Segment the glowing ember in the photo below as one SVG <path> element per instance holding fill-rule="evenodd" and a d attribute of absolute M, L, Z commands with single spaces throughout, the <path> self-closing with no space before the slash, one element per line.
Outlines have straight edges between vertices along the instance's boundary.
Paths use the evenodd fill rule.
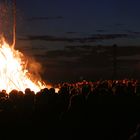
<path fill-rule="evenodd" d="M 19 91 L 23 91 L 27 88 L 31 88 L 30 89 L 36 92 L 41 90 L 40 89 L 47 87 L 46 86 L 46 85 L 41 83 L 41 81 L 36 81 L 32 80 L 32 78 L 30 74 L 26 68 L 26 63 L 24 59 L 23 61 L 24 56 L 22 53 L 16 50 L 10 46 L 9 45 L 4 39 L 5 38 L 1 38 L 0 41 L 0 90 L 4 89 L 8 92 L 9 92 L 14 89 L 21 90 Z"/>
<path fill-rule="evenodd" d="M 59 92 L 59 88 L 55 88 L 55 92 L 58 93 Z"/>

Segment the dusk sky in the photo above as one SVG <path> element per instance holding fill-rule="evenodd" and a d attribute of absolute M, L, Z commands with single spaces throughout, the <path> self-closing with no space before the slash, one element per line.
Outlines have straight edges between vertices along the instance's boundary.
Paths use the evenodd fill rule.
<path fill-rule="evenodd" d="M 68 0 L 33 0 L 25 1 L 17 0 L 17 41 L 16 48 L 20 50 L 26 54 L 35 57 L 36 60 L 42 64 L 44 78 L 52 82 L 75 80 L 79 80 L 83 78 L 91 80 L 93 79 L 108 78 L 112 78 L 112 45 L 117 44 L 118 48 L 117 58 L 118 60 L 117 64 L 118 78 L 123 77 L 125 78 L 130 77 L 140 77 L 138 75 L 140 68 L 140 20 L 139 16 L 140 10 L 140 0 Z"/>
<path fill-rule="evenodd" d="M 103 35 L 110 34 L 125 34 L 129 36 L 121 37 L 116 37 L 112 39 L 105 39 L 102 43 L 101 40 L 97 41 L 96 43 L 101 44 L 110 44 L 115 43 L 125 45 L 136 44 L 140 44 L 138 33 L 140 32 L 140 22 L 139 15 L 140 11 L 139 7 L 140 3 L 138 0 L 124 0 L 122 3 L 122 0 L 68 0 L 59 0 L 61 1 L 55 0 L 41 0 L 19 1 L 17 0 L 17 7 L 24 23 L 22 28 L 24 32 L 19 32 L 20 35 L 26 34 L 24 35 L 41 36 L 46 36 L 46 35 L 60 38 L 63 37 L 90 37 L 94 35 L 101 34 L 105 34 Z M 133 36 L 133 39 L 130 38 Z"/>

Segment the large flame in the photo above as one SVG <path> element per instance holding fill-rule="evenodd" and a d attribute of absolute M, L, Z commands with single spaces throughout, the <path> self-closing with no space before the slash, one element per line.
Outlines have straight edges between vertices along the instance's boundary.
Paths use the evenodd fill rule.
<path fill-rule="evenodd" d="M 6 42 L 4 38 L 2 37 L 0 40 L 0 90 L 1 90 L 5 89 L 8 93 L 12 90 L 14 89 L 18 90 L 23 91 L 27 88 L 29 88 L 34 91 L 37 92 L 41 89 L 46 87 L 46 85 L 40 81 L 34 81 L 31 76 L 31 75 L 28 71 L 25 65 L 26 65 L 26 61 L 24 59 L 23 61 L 24 56 L 22 53 L 17 50 L 16 50 L 13 48 L 7 43 Z"/>

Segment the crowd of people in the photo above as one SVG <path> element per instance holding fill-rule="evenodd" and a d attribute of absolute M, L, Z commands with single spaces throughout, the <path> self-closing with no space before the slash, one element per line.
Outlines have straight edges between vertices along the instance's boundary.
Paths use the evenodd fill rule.
<path fill-rule="evenodd" d="M 7 93 L 5 89 L 0 92 L 0 126 L 4 126 L 9 127 L 14 126 L 21 127 L 25 127 L 37 129 L 43 127 L 47 128 L 68 129 L 72 128 L 75 129 L 92 130 L 92 134 L 100 139 L 120 140 L 121 139 L 125 140 L 126 139 L 134 140 L 139 137 L 140 126 L 138 127 L 140 123 L 140 84 L 138 80 L 132 80 L 125 79 L 121 80 L 102 80 L 93 82 L 84 80 L 80 82 L 72 83 L 64 83 L 58 84 L 59 91 L 56 92 L 55 88 L 45 88 L 36 93 L 29 88 L 26 88 L 24 92 L 13 89 L 10 93 Z"/>

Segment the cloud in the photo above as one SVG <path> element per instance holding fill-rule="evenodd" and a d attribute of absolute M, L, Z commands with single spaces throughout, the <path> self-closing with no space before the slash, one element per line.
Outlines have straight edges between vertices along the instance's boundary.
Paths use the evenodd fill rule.
<path fill-rule="evenodd" d="M 46 57 L 49 58 L 63 58 L 61 57 L 65 58 L 63 57 L 67 58 L 66 57 L 71 59 L 73 57 L 79 57 L 83 56 L 86 52 L 87 51 L 78 50 L 80 49 L 74 50 L 69 50 L 71 49 L 67 50 L 66 49 L 64 50 L 57 50 L 47 51 L 46 53 Z"/>
<path fill-rule="evenodd" d="M 129 34 L 117 34 L 113 33 L 115 34 L 93 34 L 91 38 L 95 39 L 96 40 L 106 40 L 120 38 L 125 38 L 129 36 Z"/>
<path fill-rule="evenodd" d="M 95 31 L 101 33 L 106 32 L 107 31 L 103 29 L 99 29 Z"/>
<path fill-rule="evenodd" d="M 126 32 L 133 35 L 140 35 L 140 32 L 138 31 L 126 30 L 124 31 Z"/>
<path fill-rule="evenodd" d="M 32 17 L 27 20 L 30 21 L 39 21 L 50 20 L 54 20 L 63 19 L 65 18 L 61 16 L 49 17 L 45 17 L 47 16 L 43 17 Z"/>
<path fill-rule="evenodd" d="M 60 37 L 55 36 L 43 35 L 30 35 L 26 37 L 18 38 L 21 40 L 39 40 L 44 41 L 59 42 L 82 42 L 80 43 L 84 42 L 82 43 L 87 42 L 88 42 L 89 38 L 74 38 Z M 93 39 L 92 40 L 93 42 Z"/>
<path fill-rule="evenodd" d="M 120 38 L 125 38 L 129 37 L 129 34 L 94 34 L 88 37 L 70 37 L 72 38 L 64 37 L 51 36 L 47 35 L 29 35 L 26 37 L 18 38 L 21 40 L 39 40 L 44 41 L 59 42 L 75 42 L 84 43 L 95 42 L 103 40 L 108 40 Z"/>
<path fill-rule="evenodd" d="M 66 46 L 67 47 L 63 50 L 54 50 L 46 51 L 46 53 L 45 57 L 43 56 L 44 60 L 45 58 L 47 63 L 48 62 L 47 60 L 51 61 L 55 64 L 54 65 L 57 63 L 59 65 L 66 67 L 67 66 L 67 61 L 69 63 L 74 63 L 70 65 L 84 67 L 96 67 L 94 68 L 101 67 L 110 67 L 108 66 L 112 65 L 113 55 L 113 50 L 112 46 L 91 46 L 89 47 L 91 48 L 82 50 L 84 46 L 77 46 L 79 47 L 73 46 L 76 48 L 74 49 L 69 48 Z M 125 61 L 121 58 L 127 58 L 128 60 L 136 60 L 136 56 L 139 56 L 140 54 L 140 47 L 125 47 L 119 46 L 121 47 L 117 47 L 117 57 L 119 61 Z M 66 64 L 66 65 L 62 65 L 65 64 Z M 129 61 L 131 62 L 133 61 Z"/>
<path fill-rule="evenodd" d="M 60 63 L 62 64 L 64 62 L 68 62 L 66 61 L 74 63 L 78 66 L 78 65 L 85 66 L 83 65 L 88 66 L 92 66 L 92 65 L 96 66 L 100 63 L 107 65 L 107 63 L 104 63 L 103 60 L 106 61 L 108 61 L 110 58 L 110 56 L 109 56 L 107 51 L 99 54 L 97 50 L 102 49 L 97 46 L 92 46 L 92 48 L 88 49 L 83 49 L 83 47 L 82 45 L 80 49 L 80 45 L 77 49 L 71 49 L 70 47 L 70 49 L 66 47 L 64 50 L 56 50 L 46 51 L 46 59 L 52 60 L 56 62 L 61 61 Z"/>
<path fill-rule="evenodd" d="M 88 49 L 88 50 L 93 48 L 94 47 L 96 46 L 88 45 L 69 45 L 64 47 L 67 49 L 73 50 L 76 49 L 84 49 L 84 50 Z"/>
<path fill-rule="evenodd" d="M 77 34 L 79 32 L 75 32 L 69 31 L 70 32 L 66 32 L 66 34 Z"/>
<path fill-rule="evenodd" d="M 119 27 L 125 26 L 127 24 L 119 23 L 114 24 Z"/>
<path fill-rule="evenodd" d="M 39 54 L 35 56 L 42 64 L 42 65 L 46 72 L 46 79 L 57 80 L 61 79 L 60 80 L 72 79 L 77 80 L 74 78 L 80 77 L 81 75 L 85 77 L 86 76 L 90 78 L 93 78 L 98 77 L 96 78 L 102 77 L 102 78 L 106 76 L 107 77 L 112 76 L 113 62 L 113 53 L 112 46 L 89 46 L 89 49 L 88 47 L 83 45 L 79 46 L 67 46 L 62 50 L 56 49 L 58 50 L 48 50 L 44 52 L 44 55 Z M 130 72 L 132 72 L 132 68 L 135 69 L 135 65 L 140 62 L 140 61 L 136 55 L 140 54 L 140 47 L 134 47 L 136 46 L 130 47 L 126 47 L 118 46 L 117 49 L 117 65 L 119 66 L 119 70 L 121 70 L 121 72 L 124 72 L 124 68 L 128 68 Z M 86 49 L 83 48 L 85 47 Z"/>
<path fill-rule="evenodd" d="M 66 48 L 63 50 L 58 50 L 46 51 L 46 57 L 42 57 L 42 63 L 46 70 L 46 79 L 57 80 L 55 79 L 60 80 L 58 79 L 65 80 L 76 80 L 81 76 L 83 76 L 85 79 L 85 76 L 87 76 L 91 78 L 93 76 L 94 78 L 102 75 L 102 74 L 107 71 L 104 69 L 108 69 L 110 67 L 111 63 L 108 56 L 107 58 L 106 56 L 101 54 L 97 54 L 96 49 L 97 48 L 93 48 L 93 49 L 89 51 L 87 48 L 87 50 L 83 50 L 79 47 L 78 49 L 74 49 L 74 50 Z"/>

